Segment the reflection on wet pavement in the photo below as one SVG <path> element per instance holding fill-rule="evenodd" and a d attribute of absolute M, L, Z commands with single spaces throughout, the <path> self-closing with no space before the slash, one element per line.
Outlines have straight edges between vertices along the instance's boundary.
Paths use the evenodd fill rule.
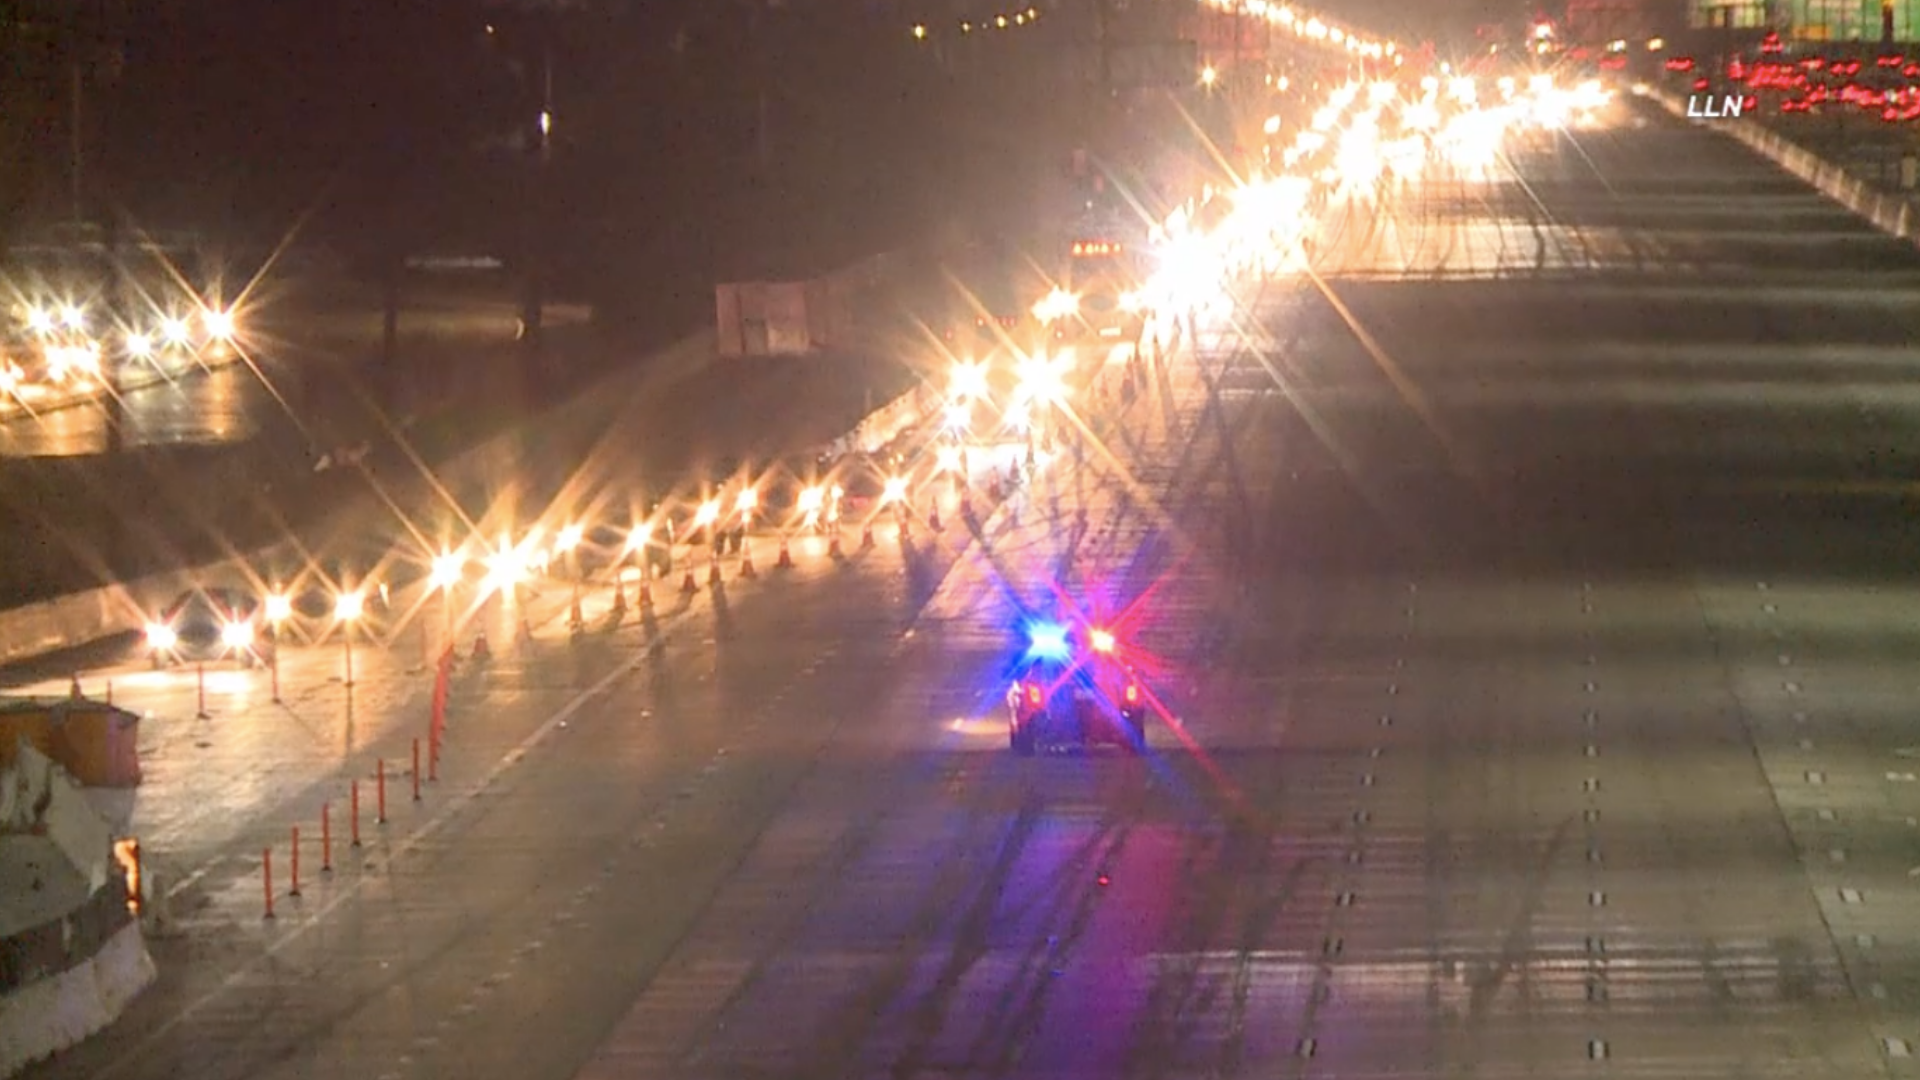
<path fill-rule="evenodd" d="M 231 364 L 121 393 L 124 414 L 123 447 L 141 447 L 220 444 L 245 441 L 261 431 L 279 408 L 259 378 L 244 364 Z M 0 457 L 70 457 L 108 452 L 112 423 L 108 401 L 100 399 L 0 421 Z"/>

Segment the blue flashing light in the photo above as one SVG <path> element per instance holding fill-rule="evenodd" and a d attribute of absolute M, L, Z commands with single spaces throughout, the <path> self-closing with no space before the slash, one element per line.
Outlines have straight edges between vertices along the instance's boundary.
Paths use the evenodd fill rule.
<path fill-rule="evenodd" d="M 1030 625 L 1028 629 L 1030 655 L 1039 658 L 1059 660 L 1068 658 L 1071 654 L 1071 647 L 1068 640 L 1068 628 L 1055 623 L 1039 622 Z"/>

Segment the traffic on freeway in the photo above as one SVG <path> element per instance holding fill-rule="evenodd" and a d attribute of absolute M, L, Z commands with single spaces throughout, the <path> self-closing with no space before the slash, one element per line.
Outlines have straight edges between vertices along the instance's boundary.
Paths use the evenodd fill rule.
<path fill-rule="evenodd" d="M 22 413 L 30 415 L 89 401 L 109 392 L 177 379 L 191 372 L 238 361 L 239 318 L 234 308 L 196 298 L 158 312 L 142 323 L 129 327 L 102 325 L 102 313 L 75 299 L 36 295 L 11 306 L 5 328 L 0 331 L 0 416 Z"/>
<path fill-rule="evenodd" d="M 1298 130 L 1275 130 L 1259 173 L 1219 178 L 1140 230 L 1145 260 L 1047 286 L 1021 314 L 983 286 L 975 345 L 942 353 L 937 409 L 903 439 L 820 461 L 801 446 L 678 481 L 585 472 L 548 505 L 351 557 L 354 573 L 260 567 L 253 583 L 162 610 L 114 686 L 141 673 L 174 718 L 178 774 L 229 799 L 224 840 L 180 810 L 181 935 L 154 943 L 164 975 L 113 1030 L 28 1076 L 1491 1076 L 1906 1076 L 1916 1029 L 1910 858 L 1919 806 L 1899 704 L 1910 691 L 1911 456 L 1895 437 L 1914 396 L 1901 358 L 1920 262 L 1736 146 L 1593 81 L 1410 79 L 1340 84 Z M 398 806 L 295 900 L 259 861 L 350 777 L 366 782 L 422 732 L 433 667 L 457 651 L 436 788 Z M 328 690 L 281 713 L 260 707 L 275 680 Z M 289 799 L 274 758 L 335 769 Z M 201 707 L 203 663 L 244 689 Z M 1858 279 L 1859 262 L 1898 270 L 1879 284 Z"/>

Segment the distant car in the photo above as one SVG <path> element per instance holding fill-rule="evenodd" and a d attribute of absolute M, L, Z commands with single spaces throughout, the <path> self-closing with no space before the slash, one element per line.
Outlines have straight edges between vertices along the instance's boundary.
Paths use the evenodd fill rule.
<path fill-rule="evenodd" d="M 258 664 L 270 646 L 263 631 L 261 605 L 258 599 L 240 590 L 219 587 L 188 591 L 167 605 L 145 628 L 145 650 L 156 669 L 184 662 L 221 662 L 231 660 L 250 667 Z"/>
<path fill-rule="evenodd" d="M 1145 694 L 1133 670 L 1112 655 L 1116 646 L 1112 634 L 1094 628 L 1081 634 L 1056 624 L 1041 622 L 1028 627 L 1029 643 L 1008 693 L 1010 749 L 1019 756 L 1032 756 L 1043 749 L 1117 745 L 1137 754 L 1145 751 Z"/>

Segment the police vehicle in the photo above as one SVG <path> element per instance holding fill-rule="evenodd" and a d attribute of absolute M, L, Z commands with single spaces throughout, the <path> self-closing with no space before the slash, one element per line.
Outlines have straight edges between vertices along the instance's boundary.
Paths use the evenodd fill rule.
<path fill-rule="evenodd" d="M 1076 629 L 1051 622 L 1036 622 L 1027 627 L 1028 643 L 1008 692 L 1010 749 L 1019 756 L 1031 756 L 1044 749 L 1070 749 L 1112 744 L 1140 754 L 1145 748 L 1146 699 L 1136 672 L 1118 656 L 1114 634 L 1097 628 Z"/>

